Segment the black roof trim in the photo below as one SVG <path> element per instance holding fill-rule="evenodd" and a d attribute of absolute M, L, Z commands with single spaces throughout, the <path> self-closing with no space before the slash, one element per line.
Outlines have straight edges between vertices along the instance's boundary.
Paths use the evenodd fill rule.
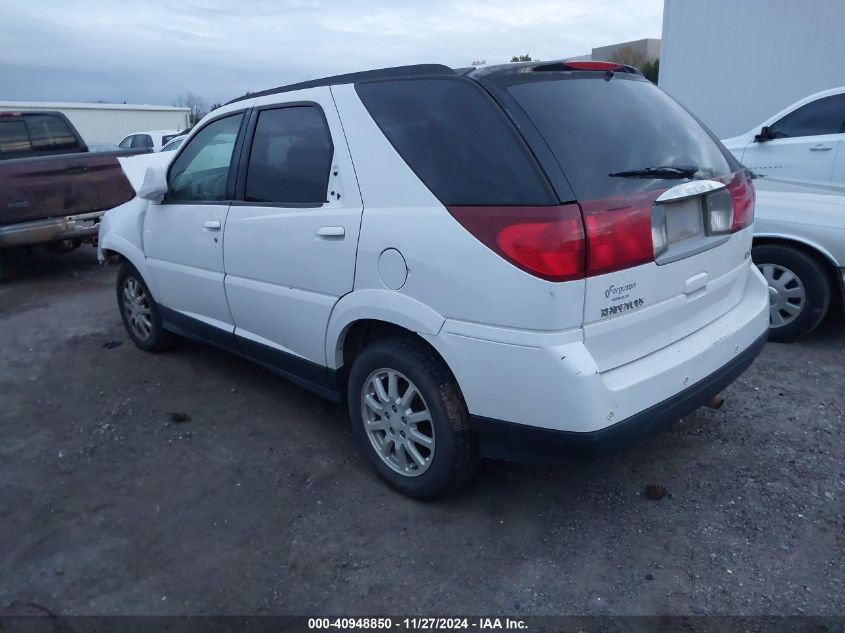
<path fill-rule="evenodd" d="M 287 85 L 258 92 L 247 94 L 229 101 L 225 105 L 252 98 L 310 88 L 355 83 L 368 80 L 381 79 L 399 78 L 428 75 L 455 75 L 455 71 L 447 66 L 438 64 L 419 64 L 394 67 L 344 74 Z"/>

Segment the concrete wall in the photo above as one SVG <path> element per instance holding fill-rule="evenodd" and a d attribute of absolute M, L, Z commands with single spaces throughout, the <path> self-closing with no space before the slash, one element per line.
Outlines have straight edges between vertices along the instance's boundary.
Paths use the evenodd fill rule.
<path fill-rule="evenodd" d="M 160 130 L 183 130 L 189 127 L 189 109 L 161 106 L 117 104 L 101 104 L 0 101 L 0 111 L 19 111 L 50 110 L 63 112 L 77 129 L 87 144 L 117 144 L 127 135 L 133 132 Z"/>
<path fill-rule="evenodd" d="M 695 113 L 722 139 L 745 132 L 790 104 L 817 91 L 845 85 L 845 0 L 665 0 L 659 82 L 659 86 Z"/>
<path fill-rule="evenodd" d="M 613 61 L 613 55 L 618 51 L 624 48 L 630 48 L 645 55 L 648 61 L 653 61 L 661 56 L 661 39 L 648 38 L 638 40 L 610 45 L 601 47 L 597 47 L 592 49 L 591 59 L 598 61 Z"/>

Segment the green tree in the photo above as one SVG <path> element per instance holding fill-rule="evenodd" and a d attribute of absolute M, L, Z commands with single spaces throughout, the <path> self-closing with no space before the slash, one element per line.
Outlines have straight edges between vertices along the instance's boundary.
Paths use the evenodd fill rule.
<path fill-rule="evenodd" d="M 659 61 L 659 57 L 652 62 L 647 62 L 641 69 L 645 77 L 651 81 L 655 84 L 659 83 L 658 82 L 659 74 L 659 64 L 660 60 Z"/>
<path fill-rule="evenodd" d="M 522 62 L 533 61 L 531 55 L 526 53 L 526 54 L 519 55 L 517 56 L 513 56 L 510 61 L 513 62 Z"/>

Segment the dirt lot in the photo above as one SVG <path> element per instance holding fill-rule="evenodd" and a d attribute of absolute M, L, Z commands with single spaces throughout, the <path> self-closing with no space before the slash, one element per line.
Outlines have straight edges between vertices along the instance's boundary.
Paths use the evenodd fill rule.
<path fill-rule="evenodd" d="M 133 347 L 122 330 L 114 298 L 115 268 L 98 268 L 90 247 L 70 255 L 12 259 L 0 293 L 0 611 L 12 612 L 31 602 L 63 614 L 102 613 L 491 614 L 702 614 L 842 614 L 845 610 L 845 325 L 832 318 L 809 339 L 794 345 L 769 344 L 756 364 L 728 390 L 721 411 L 699 410 L 668 431 L 610 460 L 545 467 L 487 463 L 479 477 L 458 495 L 436 503 L 414 502 L 381 485 L 357 451 L 343 411 L 251 364 L 216 350 L 188 343 L 165 355 L 146 355 Z M 649 482 L 665 485 L 671 496 L 652 502 L 641 493 Z M 177 410 L 191 419 L 174 425 L 168 415 Z"/>

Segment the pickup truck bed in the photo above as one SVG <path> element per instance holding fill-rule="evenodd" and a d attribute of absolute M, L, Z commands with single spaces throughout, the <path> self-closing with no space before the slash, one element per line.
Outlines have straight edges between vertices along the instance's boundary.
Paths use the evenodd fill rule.
<path fill-rule="evenodd" d="M 67 247 L 73 247 L 96 236 L 100 216 L 107 210 L 130 200 L 135 194 L 119 163 L 117 157 L 144 153 L 138 150 L 122 150 L 111 152 L 90 152 L 69 121 L 60 113 L 49 112 L 0 113 L 0 249 L 67 240 Z"/>

